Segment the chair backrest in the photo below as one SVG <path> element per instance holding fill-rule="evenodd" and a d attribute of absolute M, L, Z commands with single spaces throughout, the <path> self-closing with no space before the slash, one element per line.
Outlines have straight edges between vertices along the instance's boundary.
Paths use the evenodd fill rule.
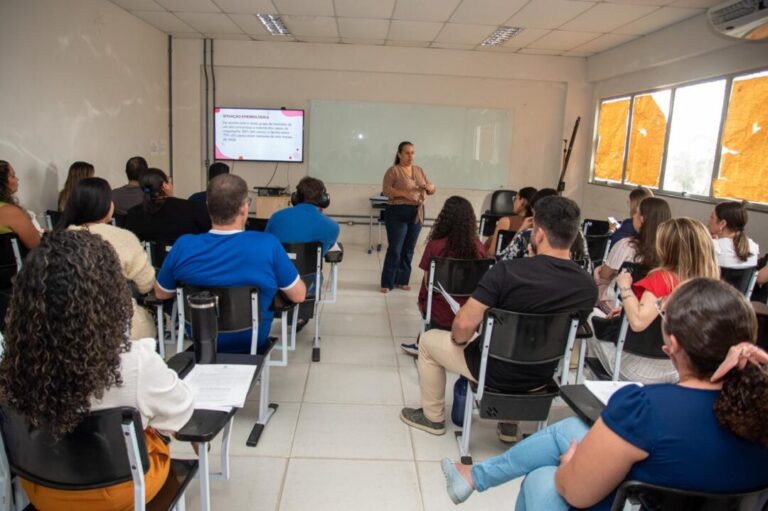
<path fill-rule="evenodd" d="M 582 223 L 582 232 L 585 236 L 589 234 L 590 235 L 599 235 L 610 234 L 610 226 L 609 222 L 605 220 L 589 219 L 585 219 Z"/>
<path fill-rule="evenodd" d="M 322 244 L 319 242 L 309 242 L 307 243 L 282 243 L 284 248 L 293 262 L 307 287 L 307 300 L 319 299 L 323 259 L 322 254 Z"/>
<path fill-rule="evenodd" d="M 563 357 L 569 338 L 573 320 L 578 318 L 578 314 L 568 312 L 551 314 L 527 314 L 505 311 L 500 309 L 492 308 L 487 311 L 481 336 L 484 336 L 489 323 L 487 319 L 492 319 L 492 326 L 489 351 L 489 357 L 508 362 L 513 362 L 517 364 L 542 364 L 559 360 Z"/>
<path fill-rule="evenodd" d="M 497 190 L 492 193 L 490 204 L 490 213 L 498 215 L 510 215 L 514 212 L 513 208 L 514 202 L 517 192 L 513 190 Z"/>
<path fill-rule="evenodd" d="M 495 263 L 495 259 L 477 259 L 473 260 L 437 257 L 433 257 L 430 261 L 430 266 L 435 262 L 433 285 L 436 286 L 440 283 L 448 294 L 461 297 L 471 295 L 475 290 L 479 282 L 485 274 Z"/>
<path fill-rule="evenodd" d="M 245 230 L 258 231 L 263 232 L 266 230 L 266 226 L 268 222 L 268 219 L 264 219 L 252 217 L 248 217 L 245 226 Z"/>
<path fill-rule="evenodd" d="M 753 284 L 752 280 L 756 272 L 756 267 L 738 268 L 720 267 L 721 275 L 721 280 L 722 280 L 730 284 L 746 296 L 749 291 L 749 289 Z"/>
<path fill-rule="evenodd" d="M 188 285 L 183 286 L 184 304 L 184 312 L 185 322 L 189 323 L 192 316 L 187 297 L 198 292 L 207 291 L 216 296 L 218 303 L 217 307 L 218 311 L 217 321 L 219 334 L 226 333 L 241 332 L 253 329 L 258 329 L 258 325 L 254 323 L 254 318 L 259 318 L 258 309 L 258 289 L 252 286 L 232 287 L 207 287 Z"/>
<path fill-rule="evenodd" d="M 626 261 L 620 266 L 619 273 L 625 270 L 630 273 L 634 282 L 646 277 L 651 268 L 641 264 L 633 262 Z"/>
<path fill-rule="evenodd" d="M 640 509 L 652 511 L 759 511 L 765 509 L 765 505 L 768 500 L 768 488 L 750 492 L 726 494 L 720 494 L 688 491 L 659 486 L 635 481 L 628 481 L 620 485 L 610 511 L 623 511 L 627 502 L 640 505 Z"/>
<path fill-rule="evenodd" d="M 46 210 L 45 215 L 46 222 L 48 230 L 53 230 L 59 222 L 62 215 L 62 213 L 58 211 L 52 210 Z"/>
<path fill-rule="evenodd" d="M 647 328 L 640 332 L 635 332 L 628 328 L 623 349 L 624 352 L 648 358 L 665 359 L 669 357 L 662 351 L 662 346 L 664 345 L 662 333 L 662 318 L 659 314 Z"/>
<path fill-rule="evenodd" d="M 144 473 L 149 469 L 149 463 L 140 415 L 136 409 L 125 407 L 108 409 L 88 414 L 72 432 L 57 439 L 44 430 L 30 425 L 26 418 L 4 405 L 0 409 L 0 428 L 11 471 L 32 482 L 51 488 L 66 490 L 82 490 L 104 487 L 132 480 L 131 464 L 126 447 L 126 438 L 122 425 L 128 425 L 134 432 Z"/>
<path fill-rule="evenodd" d="M 585 237 L 590 258 L 596 266 L 604 260 L 608 252 L 610 242 L 611 234 L 603 234 L 597 235 L 587 234 Z"/>
<path fill-rule="evenodd" d="M 113 213 L 113 218 L 112 220 L 114 225 L 118 227 L 124 228 L 126 224 L 127 215 L 125 214 Z"/>
<path fill-rule="evenodd" d="M 12 279 L 21 268 L 23 255 L 20 241 L 18 237 L 15 233 L 0 234 L 0 289 L 10 289 L 12 285 Z"/>
<path fill-rule="evenodd" d="M 499 230 L 497 237 L 495 255 L 498 257 L 501 253 L 511 242 L 515 235 L 517 231 L 513 230 Z"/>
<path fill-rule="evenodd" d="M 177 238 L 156 238 L 154 239 L 148 239 L 143 241 L 146 250 L 149 256 L 152 266 L 158 269 L 161 268 L 164 261 L 168 253 L 171 249 Z"/>

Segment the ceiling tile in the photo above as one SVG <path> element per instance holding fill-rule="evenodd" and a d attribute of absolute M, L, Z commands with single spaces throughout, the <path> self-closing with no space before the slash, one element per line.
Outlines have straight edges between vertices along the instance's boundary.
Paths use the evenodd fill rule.
<path fill-rule="evenodd" d="M 389 19 L 393 11 L 395 0 L 334 0 L 336 15 L 340 17 L 362 18 Z"/>
<path fill-rule="evenodd" d="M 245 34 L 225 34 L 205 33 L 205 37 L 212 39 L 225 40 L 251 40 L 251 37 Z"/>
<path fill-rule="evenodd" d="M 560 27 L 561 29 L 566 30 L 589 32 L 600 32 L 604 33 L 609 32 L 619 27 L 649 14 L 659 8 L 651 6 L 601 3 L 586 11 L 571 21 Z"/>
<path fill-rule="evenodd" d="M 109 0 L 113 3 L 126 10 L 165 11 L 166 9 L 153 0 Z"/>
<path fill-rule="evenodd" d="M 722 3 L 722 0 L 678 0 L 669 5 L 677 7 L 700 8 L 708 8 Z"/>
<path fill-rule="evenodd" d="M 384 45 L 385 41 L 384 39 L 377 39 L 355 38 L 346 38 L 342 37 L 341 42 L 346 44 L 365 45 L 370 45 L 379 46 Z"/>
<path fill-rule="evenodd" d="M 495 26 L 480 25 L 458 24 L 448 23 L 442 29 L 435 40 L 441 43 L 468 44 L 476 45 L 479 44 L 496 30 Z"/>
<path fill-rule="evenodd" d="M 598 53 L 620 45 L 631 40 L 636 38 L 638 36 L 617 34 L 606 34 L 577 47 L 573 48 L 574 51 L 585 52 Z"/>
<path fill-rule="evenodd" d="M 571 20 L 594 5 L 596 3 L 590 2 L 567 0 L 533 0 L 511 18 L 506 24 L 512 26 L 531 28 L 554 29 Z"/>
<path fill-rule="evenodd" d="M 298 40 L 295 37 L 291 36 L 269 35 L 251 35 L 251 38 L 258 41 L 273 42 L 293 42 Z"/>
<path fill-rule="evenodd" d="M 520 48 L 525 47 L 537 40 L 550 33 L 551 30 L 531 28 L 525 28 L 506 42 L 503 46 L 508 47 Z"/>
<path fill-rule="evenodd" d="M 270 35 L 255 15 L 251 14 L 230 14 L 229 18 L 243 30 L 246 34 L 257 35 Z"/>
<path fill-rule="evenodd" d="M 419 47 L 423 48 L 428 47 L 431 43 L 424 41 L 398 41 L 388 40 L 386 43 L 387 46 L 406 47 Z"/>
<path fill-rule="evenodd" d="M 255 14 L 259 13 L 272 14 L 278 13 L 271 0 L 212 0 L 223 12 L 230 14 Z"/>
<path fill-rule="evenodd" d="M 311 36 L 303 36 L 295 38 L 300 42 L 317 43 L 337 43 L 341 40 L 337 37 L 333 37 Z"/>
<path fill-rule="evenodd" d="M 392 19 L 402 20 L 425 21 L 434 21 L 443 22 L 447 21 L 458 5 L 461 0 L 398 0 L 396 6 Z"/>
<path fill-rule="evenodd" d="M 202 34 L 195 32 L 173 32 L 170 34 L 173 38 L 182 39 L 203 39 L 205 36 Z"/>
<path fill-rule="evenodd" d="M 204 33 L 217 33 L 221 34 L 228 33 L 242 33 L 242 31 L 226 14 L 216 13 L 194 13 L 180 12 L 176 15 L 194 29 Z"/>
<path fill-rule="evenodd" d="M 423 41 L 433 41 L 442 28 L 444 24 L 437 22 L 407 21 L 401 21 L 393 20 L 390 26 L 388 39 L 400 41 L 422 42 Z"/>
<path fill-rule="evenodd" d="M 146 11 L 132 11 L 133 14 L 161 31 L 168 33 L 192 33 L 196 31 L 195 29 L 185 23 L 172 13 L 168 12 Z"/>
<path fill-rule="evenodd" d="M 445 43 L 435 42 L 430 45 L 431 48 L 447 49 L 466 50 L 470 50 L 474 49 L 477 45 L 473 44 Z"/>
<path fill-rule="evenodd" d="M 303 16 L 326 16 L 331 17 L 335 15 L 332 0 L 272 0 L 275 6 L 280 14 Z"/>
<path fill-rule="evenodd" d="M 662 6 L 670 4 L 675 0 L 604 0 L 609 3 L 624 4 L 640 5 L 657 6 Z"/>
<path fill-rule="evenodd" d="M 516 47 L 510 47 L 502 45 L 496 46 L 485 46 L 479 45 L 475 50 L 486 52 L 509 53 L 513 53 L 517 52 L 520 48 Z"/>
<path fill-rule="evenodd" d="M 389 29 L 389 21 L 380 19 L 337 18 L 339 33 L 342 38 L 365 39 L 380 39 L 383 41 L 387 37 L 387 33 Z"/>
<path fill-rule="evenodd" d="M 483 25 L 501 25 L 527 3 L 529 0 L 463 0 L 451 17 L 450 21 L 454 23 L 480 24 Z"/>
<path fill-rule="evenodd" d="M 600 36 L 602 34 L 591 32 L 576 32 L 555 30 L 527 46 L 529 48 L 566 51 L 574 48 Z"/>
<path fill-rule="evenodd" d="M 564 52 L 560 50 L 554 50 L 531 48 L 524 48 L 520 49 L 518 53 L 522 54 L 537 55 L 556 56 L 560 55 Z"/>
<path fill-rule="evenodd" d="M 331 37 L 338 38 L 338 32 L 335 18 L 331 17 L 297 16 L 284 16 L 283 20 L 291 33 L 296 36 L 325 37 Z"/>
<path fill-rule="evenodd" d="M 157 0 L 155 1 L 167 9 L 174 12 L 195 12 L 199 13 L 206 12 L 221 12 L 219 8 L 210 0 Z"/>
<path fill-rule="evenodd" d="M 645 35 L 688 18 L 695 16 L 704 11 L 699 9 L 694 9 L 674 7 L 663 7 L 658 10 L 644 17 L 616 29 L 615 32 L 621 34 Z"/>
<path fill-rule="evenodd" d="M 573 50 L 573 51 L 564 52 L 562 56 L 573 57 L 578 57 L 585 58 L 594 55 L 594 53 L 588 52 L 577 51 Z"/>

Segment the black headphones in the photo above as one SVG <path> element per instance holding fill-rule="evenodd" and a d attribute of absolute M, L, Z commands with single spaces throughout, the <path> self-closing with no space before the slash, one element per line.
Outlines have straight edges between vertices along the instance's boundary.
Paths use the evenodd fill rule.
<path fill-rule="evenodd" d="M 318 201 L 311 203 L 322 209 L 328 208 L 330 204 L 330 196 L 327 191 L 323 184 L 323 189 L 320 197 Z M 291 204 L 294 206 L 306 202 L 304 196 L 297 185 L 297 189 L 291 195 Z"/>

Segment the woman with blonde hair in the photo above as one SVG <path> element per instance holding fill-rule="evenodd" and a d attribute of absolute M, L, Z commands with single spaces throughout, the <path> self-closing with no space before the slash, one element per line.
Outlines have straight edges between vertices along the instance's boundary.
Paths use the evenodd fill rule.
<path fill-rule="evenodd" d="M 708 225 L 709 231 L 714 239 L 717 258 L 719 266 L 729 268 L 745 268 L 756 267 L 759 250 L 758 244 L 748 237 L 744 231 L 748 220 L 747 210 L 742 202 L 728 201 L 717 204 L 710 215 Z"/>
<path fill-rule="evenodd" d="M 76 184 L 81 180 L 85 178 L 89 178 L 95 176 L 95 170 L 93 164 L 83 161 L 75 161 L 69 168 L 68 175 L 63 188 L 60 192 L 58 198 L 58 211 L 64 211 L 68 199 L 74 189 Z"/>
<path fill-rule="evenodd" d="M 712 242 L 706 227 L 697 220 L 689 218 L 675 218 L 663 222 L 658 228 L 656 243 L 659 264 L 644 278 L 633 284 L 630 273 L 621 273 L 616 279 L 624 307 L 611 312 L 608 318 L 616 328 L 600 328 L 598 324 L 603 318 L 593 318 L 596 331 L 609 331 L 615 334 L 603 339 L 591 340 L 590 349 L 609 373 L 613 371 L 615 355 L 615 335 L 621 322 L 622 310 L 628 321 L 629 327 L 633 332 L 641 332 L 650 326 L 659 315 L 659 302 L 671 294 L 680 283 L 698 277 L 718 279 L 720 274 Z M 620 379 L 645 383 L 673 383 L 679 378 L 674 367 L 668 360 L 650 358 L 622 352 Z"/>

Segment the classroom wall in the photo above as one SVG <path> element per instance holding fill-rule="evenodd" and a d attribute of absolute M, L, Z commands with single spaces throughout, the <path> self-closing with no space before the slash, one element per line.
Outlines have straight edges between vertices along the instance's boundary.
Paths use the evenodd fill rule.
<path fill-rule="evenodd" d="M 592 117 L 601 98 L 684 82 L 708 78 L 730 73 L 768 67 L 768 42 L 750 43 L 717 34 L 709 25 L 705 16 L 699 16 L 590 58 L 587 65 L 589 79 L 594 81 L 592 104 Z M 628 214 L 627 190 L 598 185 L 585 184 L 583 198 L 583 207 L 586 217 L 602 218 L 608 215 L 625 218 Z M 713 207 L 713 203 L 664 197 L 669 201 L 674 215 L 691 217 L 706 220 Z M 768 251 L 768 213 L 757 211 L 749 211 L 748 233 L 760 246 L 762 252 Z M 592 136 L 590 131 L 590 148 L 592 141 Z"/>
<path fill-rule="evenodd" d="M 569 136 L 576 116 L 582 115 L 582 130 L 575 148 L 567 181 L 567 194 L 580 197 L 586 174 L 591 89 L 585 78 L 586 70 L 585 59 L 432 49 L 220 40 L 214 43 L 217 106 L 282 106 L 309 109 L 310 99 L 324 99 L 499 108 L 512 112 L 512 135 L 508 186 L 555 186 L 559 172 L 564 132 Z M 176 188 L 180 196 L 199 190 L 204 184 L 204 93 L 202 41 L 175 39 L 174 44 L 174 93 Z M 354 185 L 340 183 L 327 186 L 333 198 L 329 214 L 368 215 L 368 197 L 380 191 L 380 184 Z M 266 184 L 275 169 L 275 164 L 237 162 L 234 170 L 253 186 Z M 435 217 L 445 197 L 460 192 L 471 199 L 479 213 L 488 191 L 444 189 L 437 181 L 438 194 L 428 202 L 427 217 Z M 294 185 L 308 171 L 305 164 L 279 164 L 272 185 Z M 361 227 L 343 229 L 343 238 L 348 242 L 367 242 L 368 229 Z M 312 143 L 307 124 L 305 152 Z M 382 162 L 381 175 L 391 162 Z M 191 136 L 197 130 L 197 139 Z"/>
<path fill-rule="evenodd" d="M 94 163 L 98 176 L 105 177 L 115 187 L 125 182 L 124 165 L 127 158 L 137 154 L 144 155 L 152 165 L 168 168 L 168 125 L 167 36 L 106 0 L 1 0 L 0 5 L 0 61 L 4 70 L 0 73 L 0 158 L 11 162 L 20 177 L 19 199 L 22 205 L 36 212 L 55 207 L 58 191 L 64 183 L 69 165 L 79 159 Z"/>

